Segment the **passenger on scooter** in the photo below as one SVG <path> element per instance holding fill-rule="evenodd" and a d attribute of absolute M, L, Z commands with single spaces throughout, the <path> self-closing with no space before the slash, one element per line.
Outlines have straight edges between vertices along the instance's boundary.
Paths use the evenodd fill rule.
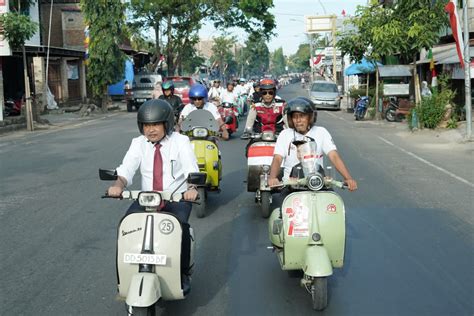
<path fill-rule="evenodd" d="M 277 133 L 283 130 L 283 125 L 287 125 L 285 116 L 284 115 L 284 109 L 286 105 L 286 102 L 280 98 L 276 98 L 276 85 L 274 80 L 270 79 L 264 79 L 260 81 L 261 97 L 261 102 L 253 104 L 248 114 L 244 132 L 241 137 L 243 139 L 248 139 L 251 132 L 255 132 L 272 131 Z M 261 124 L 256 124 L 257 122 Z"/>
<path fill-rule="evenodd" d="M 303 140 L 306 136 L 316 142 L 318 163 L 323 167 L 323 153 L 328 157 L 332 164 L 342 176 L 347 184 L 350 191 L 357 190 L 357 183 L 350 174 L 338 152 L 330 133 L 323 127 L 315 126 L 317 115 L 316 108 L 312 102 L 308 98 L 299 97 L 288 102 L 287 117 L 289 128 L 282 131 L 278 137 L 271 166 L 268 184 L 271 186 L 277 186 L 280 182 L 277 177 L 280 171 L 280 167 L 283 161 L 284 172 L 283 179 L 288 179 L 292 168 L 299 163 L 296 152 L 296 146 L 291 143 L 296 140 Z"/>
<path fill-rule="evenodd" d="M 221 103 L 225 103 L 224 102 L 232 104 L 236 106 L 237 104 L 237 95 L 234 91 L 234 84 L 230 81 L 227 83 L 226 90 L 221 93 Z"/>
<path fill-rule="evenodd" d="M 209 96 L 209 100 L 213 100 L 212 101 L 216 100 L 220 100 L 221 96 L 222 93 L 224 89 L 220 86 L 220 80 L 214 80 L 213 83 L 213 85 L 210 89 L 208 94 Z"/>
<path fill-rule="evenodd" d="M 140 106 L 137 116 L 138 129 L 142 135 L 134 138 L 121 164 L 117 169 L 118 179 L 107 190 L 108 195 L 114 197 L 120 197 L 126 185 L 131 185 L 135 172 L 140 169 L 142 191 L 175 191 L 183 194 L 183 201 L 177 202 L 166 202 L 161 211 L 174 214 L 182 225 L 183 231 L 182 254 L 182 272 L 186 277 L 189 273 L 190 243 L 190 234 L 188 221 L 192 207 L 191 201 L 196 200 L 198 193 L 195 186 L 184 183 L 179 187 L 191 172 L 200 172 L 189 138 L 174 131 L 174 117 L 173 110 L 170 104 L 163 100 L 152 99 L 147 101 Z M 144 207 L 139 205 L 138 201 L 134 201 L 127 211 L 126 215 L 144 210 Z M 156 167 L 161 165 L 161 169 Z"/>
<path fill-rule="evenodd" d="M 261 94 L 260 83 L 259 81 L 255 81 L 253 84 L 253 92 L 251 98 L 251 103 L 253 104 L 261 102 L 262 96 Z"/>
<path fill-rule="evenodd" d="M 179 114 L 184 106 L 182 99 L 174 94 L 174 84 L 172 80 L 170 80 L 163 83 L 162 82 L 162 87 L 163 95 L 159 96 L 159 99 L 165 100 L 166 101 L 172 106 L 176 120 L 176 123 L 179 116 Z"/>
<path fill-rule="evenodd" d="M 222 133 L 222 138 L 226 140 L 229 138 L 228 132 L 216 106 L 214 104 L 207 102 L 208 96 L 207 89 L 203 85 L 199 84 L 194 84 L 190 89 L 189 96 L 191 103 L 186 105 L 181 112 L 177 128 L 180 128 L 181 124 L 184 120 L 191 112 L 199 109 L 203 109 L 209 111 L 213 116 L 215 118 Z"/>

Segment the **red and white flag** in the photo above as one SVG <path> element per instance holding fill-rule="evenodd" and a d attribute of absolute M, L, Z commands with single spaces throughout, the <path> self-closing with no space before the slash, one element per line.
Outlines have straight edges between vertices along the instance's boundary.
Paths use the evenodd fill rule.
<path fill-rule="evenodd" d="M 461 67 L 464 67 L 463 54 L 464 49 L 464 45 L 461 27 L 459 22 L 459 18 L 457 12 L 457 0 L 450 0 L 444 9 L 449 15 L 450 23 L 454 39 L 455 39 L 457 52 L 460 61 Z"/>

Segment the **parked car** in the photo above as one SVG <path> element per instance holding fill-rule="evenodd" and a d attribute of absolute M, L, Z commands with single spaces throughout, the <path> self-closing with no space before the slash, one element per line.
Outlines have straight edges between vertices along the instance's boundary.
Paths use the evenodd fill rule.
<path fill-rule="evenodd" d="M 127 102 L 127 111 L 131 112 L 134 106 L 137 110 L 144 102 L 153 98 L 153 92 L 155 88 L 156 84 L 161 84 L 162 80 L 162 76 L 158 74 L 154 73 L 146 72 L 136 73 L 133 80 L 132 88 L 132 92 L 131 96 Z"/>
<path fill-rule="evenodd" d="M 166 76 L 165 81 L 172 80 L 174 84 L 175 89 L 174 87 L 175 94 L 179 96 L 182 100 L 184 104 L 186 104 L 190 103 L 189 94 L 189 90 L 192 85 L 196 83 L 196 82 L 192 77 L 178 76 L 170 76 L 172 77 L 167 77 Z"/>
<path fill-rule="evenodd" d="M 317 80 L 312 83 L 309 92 L 310 98 L 315 104 L 317 108 L 330 109 L 340 110 L 341 102 L 342 97 L 339 91 L 338 87 L 334 82 L 321 80 Z"/>

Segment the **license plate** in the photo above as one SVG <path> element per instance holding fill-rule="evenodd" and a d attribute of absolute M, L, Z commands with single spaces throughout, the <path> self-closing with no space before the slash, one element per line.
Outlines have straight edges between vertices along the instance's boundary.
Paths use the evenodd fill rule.
<path fill-rule="evenodd" d="M 147 100 L 145 99 L 137 99 L 137 102 L 144 102 Z"/>
<path fill-rule="evenodd" d="M 125 253 L 124 256 L 124 263 L 139 264 L 145 264 L 162 265 L 166 265 L 166 261 L 167 257 L 166 255 L 158 254 L 143 254 Z"/>

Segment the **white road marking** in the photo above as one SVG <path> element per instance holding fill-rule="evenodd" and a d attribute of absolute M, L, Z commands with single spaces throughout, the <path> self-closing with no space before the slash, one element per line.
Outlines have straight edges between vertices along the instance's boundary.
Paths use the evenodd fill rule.
<path fill-rule="evenodd" d="M 457 180 L 474 188 L 474 184 L 463 178 L 447 170 L 432 163 L 405 149 L 394 144 L 386 139 L 382 137 L 378 136 L 378 138 L 387 144 L 394 147 L 420 161 L 444 173 Z"/>

